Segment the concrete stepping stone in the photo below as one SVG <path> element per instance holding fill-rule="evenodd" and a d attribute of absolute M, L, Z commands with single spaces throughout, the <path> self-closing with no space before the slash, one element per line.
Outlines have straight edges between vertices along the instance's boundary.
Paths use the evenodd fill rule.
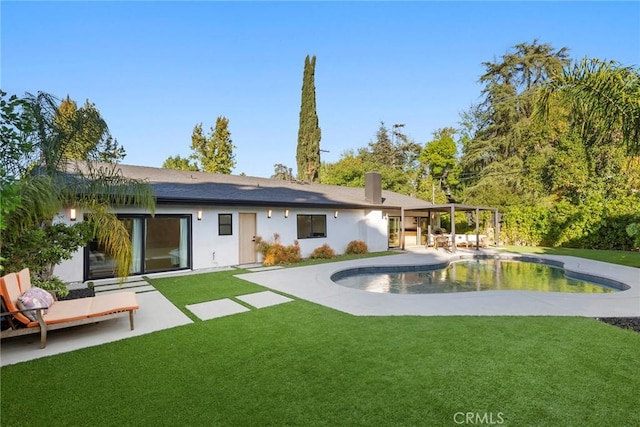
<path fill-rule="evenodd" d="M 293 299 L 284 296 L 270 291 L 261 292 L 255 293 L 238 296 L 236 298 L 256 308 L 260 308 L 267 307 L 293 301 Z"/>
<path fill-rule="evenodd" d="M 250 311 L 250 309 L 242 305 L 227 298 L 224 299 L 216 300 L 195 304 L 188 305 L 185 307 L 202 320 L 207 320 L 243 312 Z"/>

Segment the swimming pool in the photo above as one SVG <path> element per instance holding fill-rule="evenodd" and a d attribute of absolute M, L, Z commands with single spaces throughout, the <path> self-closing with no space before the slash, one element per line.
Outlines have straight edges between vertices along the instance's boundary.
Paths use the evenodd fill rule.
<path fill-rule="evenodd" d="M 408 294 L 434 294 L 460 292 L 495 291 L 523 291 L 577 293 L 609 293 L 629 289 L 624 284 L 606 279 L 583 275 L 579 273 L 565 271 L 561 264 L 536 258 L 516 257 L 503 259 L 498 257 L 474 257 L 459 260 L 446 264 L 418 266 L 408 266 L 364 267 L 340 271 L 332 275 L 331 279 L 337 284 L 350 288 L 379 293 Z"/>

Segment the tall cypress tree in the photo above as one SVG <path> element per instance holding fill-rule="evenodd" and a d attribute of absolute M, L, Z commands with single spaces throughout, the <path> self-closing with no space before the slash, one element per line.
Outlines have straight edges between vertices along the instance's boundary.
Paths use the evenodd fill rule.
<path fill-rule="evenodd" d="M 299 129 L 296 159 L 297 163 L 297 179 L 312 182 L 319 182 L 320 158 L 320 146 L 321 132 L 318 121 L 316 110 L 315 85 L 314 80 L 316 56 L 310 58 L 308 54 L 305 60 L 303 79 Z"/>

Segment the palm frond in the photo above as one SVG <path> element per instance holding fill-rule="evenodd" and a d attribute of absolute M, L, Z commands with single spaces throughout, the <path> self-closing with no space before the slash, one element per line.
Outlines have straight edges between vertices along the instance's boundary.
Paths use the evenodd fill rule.
<path fill-rule="evenodd" d="M 622 143 L 627 146 L 629 153 L 640 152 L 640 72 L 632 67 L 625 67 L 616 62 L 585 58 L 552 77 L 548 84 L 539 90 L 536 106 L 536 117 L 543 120 L 548 117 L 550 104 L 553 99 L 560 98 L 570 106 L 575 120 L 580 122 L 584 131 L 592 132 L 596 129 L 602 135 L 609 135 L 618 130 L 622 133 Z"/>
<path fill-rule="evenodd" d="M 67 170 L 70 174 L 65 177 L 66 182 L 65 191 L 68 201 L 74 201 L 80 205 L 89 205 L 95 201 L 100 201 L 104 203 L 108 203 L 112 206 L 132 206 L 149 210 L 153 215 L 155 211 L 155 196 L 152 188 L 146 180 L 135 179 L 124 176 L 118 165 L 114 163 L 80 162 L 67 162 Z"/>
<path fill-rule="evenodd" d="M 94 225 L 94 236 L 98 242 L 114 259 L 116 267 L 115 273 L 121 284 L 130 273 L 133 262 L 133 255 L 131 237 L 123 222 L 110 210 L 110 205 L 95 200 L 83 206 L 86 210 L 87 220 Z"/>
<path fill-rule="evenodd" d="M 53 218 L 60 210 L 63 206 L 61 202 L 60 193 L 60 188 L 51 177 L 43 175 L 27 176 L 18 181 L 18 189 L 21 199 L 20 205 L 6 217 L 8 227 L 4 234 L 4 238 L 11 239 L 18 239 L 25 229 L 36 227 L 40 227 L 42 222 Z"/>

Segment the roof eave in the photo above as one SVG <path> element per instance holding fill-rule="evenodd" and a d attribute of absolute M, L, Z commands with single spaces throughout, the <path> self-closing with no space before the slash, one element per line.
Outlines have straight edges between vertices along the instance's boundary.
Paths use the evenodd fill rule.
<path fill-rule="evenodd" d="M 216 199 L 200 199 L 172 197 L 157 197 L 157 205 L 175 205 L 204 206 L 208 205 L 229 206 L 245 206 L 264 207 L 285 207 L 290 208 L 294 207 L 309 208 L 329 208 L 334 209 L 338 208 L 347 209 L 400 209 L 402 206 L 395 206 L 380 204 L 354 203 L 346 203 L 337 201 L 332 203 L 302 202 L 296 201 L 263 201 Z"/>

